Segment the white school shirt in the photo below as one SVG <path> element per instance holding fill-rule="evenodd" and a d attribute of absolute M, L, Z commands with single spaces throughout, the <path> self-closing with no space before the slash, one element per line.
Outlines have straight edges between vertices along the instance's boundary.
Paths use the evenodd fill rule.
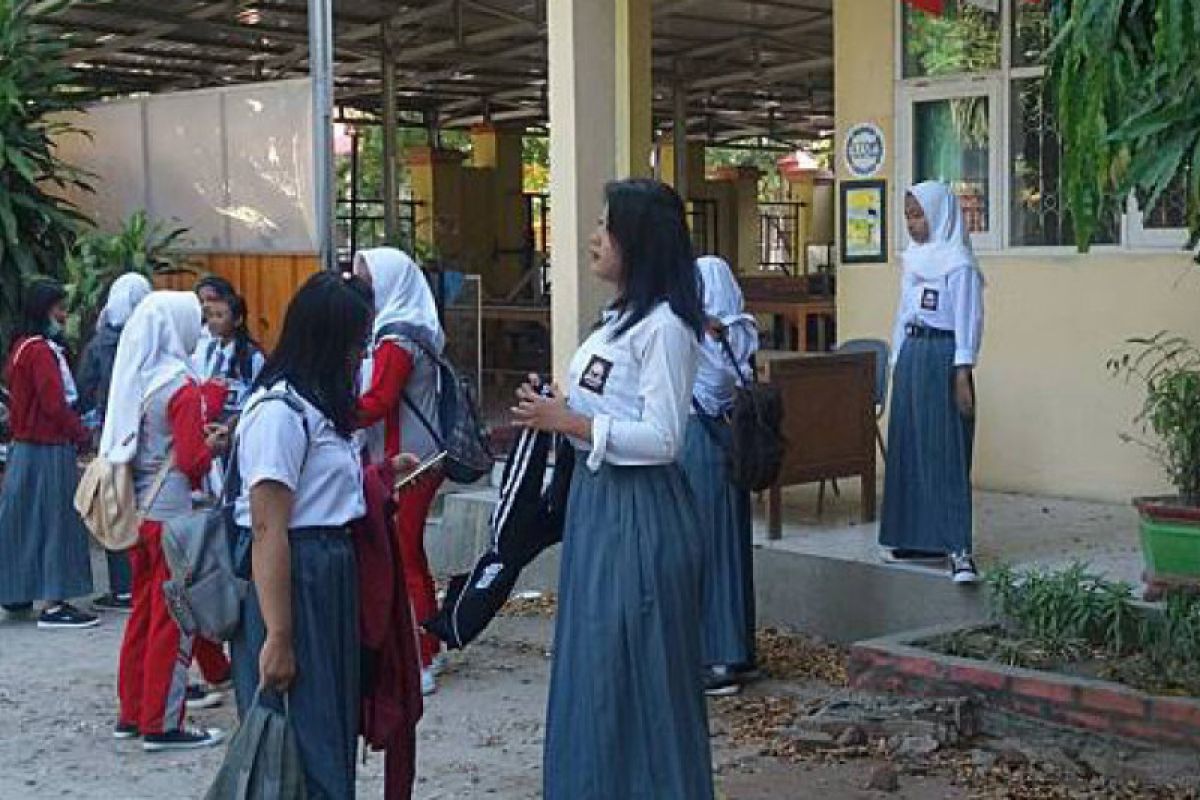
<path fill-rule="evenodd" d="M 249 495 L 252 488 L 263 481 L 276 481 L 288 487 L 295 495 L 290 528 L 341 527 L 364 515 L 366 507 L 363 489 L 363 471 L 356 438 L 346 439 L 339 435 L 334 426 L 318 409 L 296 393 L 292 393 L 303 407 L 308 429 L 308 439 L 299 414 L 289 404 L 280 400 L 256 401 L 265 390 L 260 390 L 251 395 L 237 431 L 237 453 L 242 489 L 235 508 L 235 519 L 239 526 L 250 527 Z M 271 391 L 285 389 L 287 384 L 280 382 Z"/>
<path fill-rule="evenodd" d="M 712 334 L 707 332 L 698 352 L 698 366 L 694 391 L 695 402 L 707 416 L 718 416 L 728 413 L 733 406 L 736 388 L 754 381 L 753 370 L 750 362 L 758 349 L 758 337 L 756 327 L 746 319 L 726 328 L 725 336 L 737 368 L 724 347 Z"/>
<path fill-rule="evenodd" d="M 229 378 L 237 343 L 233 341 L 223 344 L 210 337 L 208 343 L 203 350 L 198 350 L 194 357 L 200 360 L 199 376 L 204 380 L 218 379 L 225 382 L 229 393 L 225 403 L 226 413 L 240 413 L 245 404 L 254 381 L 265 364 L 265 358 L 261 351 L 253 350 L 250 359 L 251 377 Z"/>
<path fill-rule="evenodd" d="M 597 472 L 603 463 L 624 466 L 660 465 L 674 463 L 683 445 L 697 365 L 697 336 L 672 311 L 668 304 L 662 303 L 629 331 L 611 341 L 621 319 L 614 314 L 584 342 L 571 361 L 568 389 L 570 409 L 593 418 L 592 442 L 576 442 L 576 446 L 589 453 L 587 468 Z"/>
<path fill-rule="evenodd" d="M 893 331 L 893 348 L 891 359 L 894 364 L 907 337 L 906 326 L 912 324 L 954 332 L 955 345 L 954 366 L 972 366 L 976 363 L 981 342 L 983 326 L 983 279 L 978 269 L 963 267 L 943 276 L 927 279 L 907 270 L 901 280 L 901 291 Z"/>

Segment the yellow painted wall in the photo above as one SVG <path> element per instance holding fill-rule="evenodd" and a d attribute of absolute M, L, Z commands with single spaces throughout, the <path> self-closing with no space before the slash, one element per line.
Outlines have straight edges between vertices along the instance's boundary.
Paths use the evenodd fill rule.
<path fill-rule="evenodd" d="M 1200 271 L 1185 254 L 1116 252 L 1088 254 L 981 255 L 981 263 L 987 279 L 985 337 L 977 374 L 980 410 L 975 468 L 977 487 L 1124 502 L 1134 495 L 1168 489 L 1158 468 L 1139 447 L 1118 440 L 1139 407 L 1141 393 L 1107 374 L 1106 359 L 1121 351 L 1125 338 L 1170 329 L 1200 342 Z M 894 102 L 893 69 L 895 0 L 835 0 L 835 62 L 838 178 L 846 178 L 841 146 L 848 126 L 869 120 L 883 127 L 889 146 L 885 177 L 894 181 Z M 899 273 L 894 264 L 841 266 L 838 273 L 838 338 L 890 337 Z M 890 209 L 889 225 L 903 224 L 895 209 Z"/>

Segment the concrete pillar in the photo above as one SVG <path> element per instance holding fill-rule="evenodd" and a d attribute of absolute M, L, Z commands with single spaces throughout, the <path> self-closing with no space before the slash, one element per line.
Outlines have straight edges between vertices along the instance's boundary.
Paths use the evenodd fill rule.
<path fill-rule="evenodd" d="M 485 244 L 490 262 L 484 278 L 487 291 L 494 296 L 506 296 L 523 274 L 522 249 L 525 243 L 522 150 L 523 129 L 515 128 L 498 128 L 492 125 L 480 125 L 472 129 L 472 167 L 491 171 L 491 189 L 490 218 L 487 223 Z M 473 198 L 464 212 L 475 211 Z"/>
<path fill-rule="evenodd" d="M 715 175 L 716 180 L 730 186 L 732 196 L 730 200 L 734 233 L 734 240 L 729 250 L 733 255 L 732 265 L 737 272 L 745 273 L 757 270 L 760 256 L 760 225 L 758 203 L 758 192 L 759 170 L 753 166 L 723 167 Z M 723 243 L 722 250 L 727 250 Z"/>
<path fill-rule="evenodd" d="M 407 149 L 407 160 L 413 197 L 422 204 L 417 211 L 416 241 L 433 246 L 441 257 L 455 259 L 460 256 L 462 220 L 462 170 L 463 154 L 455 150 L 438 149 L 427 146 L 415 146 Z"/>
<path fill-rule="evenodd" d="M 592 0 L 556 0 L 548 4 L 548 37 L 550 141 L 552 352 L 555 375 L 564 377 L 569 360 L 611 293 L 591 274 L 587 247 L 603 208 L 603 185 L 614 177 L 617 160 L 616 125 L 615 3 Z"/>
<path fill-rule="evenodd" d="M 652 145 L 652 23 L 651 0 L 610 0 L 615 6 L 615 28 L 616 156 L 616 173 L 618 177 L 649 177 L 652 172 L 650 160 Z M 608 2 L 592 0 L 595 5 L 608 5 Z"/>
<path fill-rule="evenodd" d="M 687 166 L 687 183 L 691 197 L 704 197 L 706 177 L 705 154 L 705 143 L 693 141 L 687 144 L 686 162 Z M 673 136 L 662 136 L 659 143 L 659 159 L 661 180 L 678 189 L 675 179 L 675 148 Z"/>

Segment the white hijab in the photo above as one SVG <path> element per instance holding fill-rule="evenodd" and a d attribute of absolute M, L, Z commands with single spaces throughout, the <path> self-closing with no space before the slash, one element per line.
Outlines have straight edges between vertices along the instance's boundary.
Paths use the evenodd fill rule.
<path fill-rule="evenodd" d="M 718 319 L 725 328 L 726 338 L 741 370 L 743 382 L 750 380 L 749 360 L 758 348 L 758 330 L 755 318 L 744 312 L 744 295 L 730 267 L 723 259 L 715 256 L 704 256 L 697 259 L 697 270 L 701 283 L 704 311 L 707 317 Z M 733 397 L 733 390 L 737 383 L 729 357 L 722 345 L 707 333 L 700 349 L 694 396 L 708 414 L 724 413 Z"/>
<path fill-rule="evenodd" d="M 138 272 L 128 272 L 119 277 L 110 285 L 106 303 L 97 320 L 97 328 L 101 330 L 105 325 L 118 329 L 124 326 L 131 316 L 139 303 L 152 292 L 152 287 L 148 279 Z"/>
<path fill-rule="evenodd" d="M 374 339 L 387 326 L 399 323 L 411 326 L 427 334 L 426 344 L 439 354 L 445 346 L 445 336 L 439 320 L 436 303 L 425 276 L 410 256 L 398 249 L 385 247 L 359 251 L 355 257 L 355 266 L 364 265 L 371 276 L 375 302 Z"/>
<path fill-rule="evenodd" d="M 937 280 L 964 268 L 980 270 L 957 198 L 947 184 L 936 181 L 926 181 L 911 187 L 908 192 L 919 202 L 928 223 L 929 237 L 925 244 L 910 240 L 903 254 L 903 259 L 906 275 L 921 281 Z"/>
<path fill-rule="evenodd" d="M 191 292 L 160 291 L 152 293 L 138 305 L 124 327 L 115 358 L 104 426 L 100 446 L 100 455 L 112 463 L 129 463 L 135 456 L 143 406 L 148 397 L 181 376 L 195 378 L 190 356 L 196 347 L 201 327 L 201 307 L 197 296 Z"/>

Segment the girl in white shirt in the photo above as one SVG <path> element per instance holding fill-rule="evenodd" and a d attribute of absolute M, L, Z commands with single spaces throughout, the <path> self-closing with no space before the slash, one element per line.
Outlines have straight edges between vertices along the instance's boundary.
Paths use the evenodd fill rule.
<path fill-rule="evenodd" d="M 699 364 L 693 395 L 693 410 L 680 463 L 696 497 L 705 536 L 705 572 L 702 635 L 707 694 L 716 696 L 733 694 L 740 690 L 741 678 L 754 668 L 754 600 L 751 502 L 749 492 L 731 484 L 727 470 L 727 453 L 732 441 L 727 416 L 732 409 L 736 387 L 753 381 L 752 359 L 758 348 L 758 330 L 755 318 L 744 313 L 744 297 L 730 266 L 720 257 L 706 256 L 696 260 L 708 326 L 699 354 Z"/>
<path fill-rule="evenodd" d="M 701 673 L 701 580 L 704 546 L 692 494 L 676 462 L 684 443 L 704 319 L 682 201 L 671 188 L 651 180 L 626 180 L 606 187 L 607 210 L 591 240 L 592 271 L 618 291 L 602 323 L 577 351 L 569 371 L 569 392 L 543 398 L 533 380 L 518 391 L 517 425 L 568 435 L 582 453 L 573 478 L 565 528 L 544 763 L 544 797 L 548 800 L 712 799 L 711 760 Z"/>
<path fill-rule="evenodd" d="M 906 195 L 905 214 L 911 242 L 903 255 L 904 269 L 893 337 L 894 386 L 889 421 L 889 440 L 879 541 L 898 559 L 950 557 L 950 574 L 956 583 L 976 583 L 979 577 L 972 556 L 972 505 L 970 475 L 974 435 L 976 401 L 973 374 L 982 334 L 984 284 L 956 196 L 946 184 L 930 181 L 913 186 Z"/>
<path fill-rule="evenodd" d="M 285 693 L 310 797 L 346 800 L 354 797 L 359 695 L 358 571 L 347 525 L 365 512 L 362 471 L 356 439 L 356 372 L 369 336 L 372 311 L 369 288 L 354 277 L 322 272 L 310 277 L 290 303 L 278 344 L 260 375 L 260 389 L 251 395 L 237 431 L 235 469 L 242 483 L 235 513 L 239 534 L 235 550 L 235 568 L 254 583 L 243 606 L 242 623 L 232 645 L 238 711 L 245 712 L 258 687 L 265 689 L 259 701 L 280 708 L 278 693 Z"/>

